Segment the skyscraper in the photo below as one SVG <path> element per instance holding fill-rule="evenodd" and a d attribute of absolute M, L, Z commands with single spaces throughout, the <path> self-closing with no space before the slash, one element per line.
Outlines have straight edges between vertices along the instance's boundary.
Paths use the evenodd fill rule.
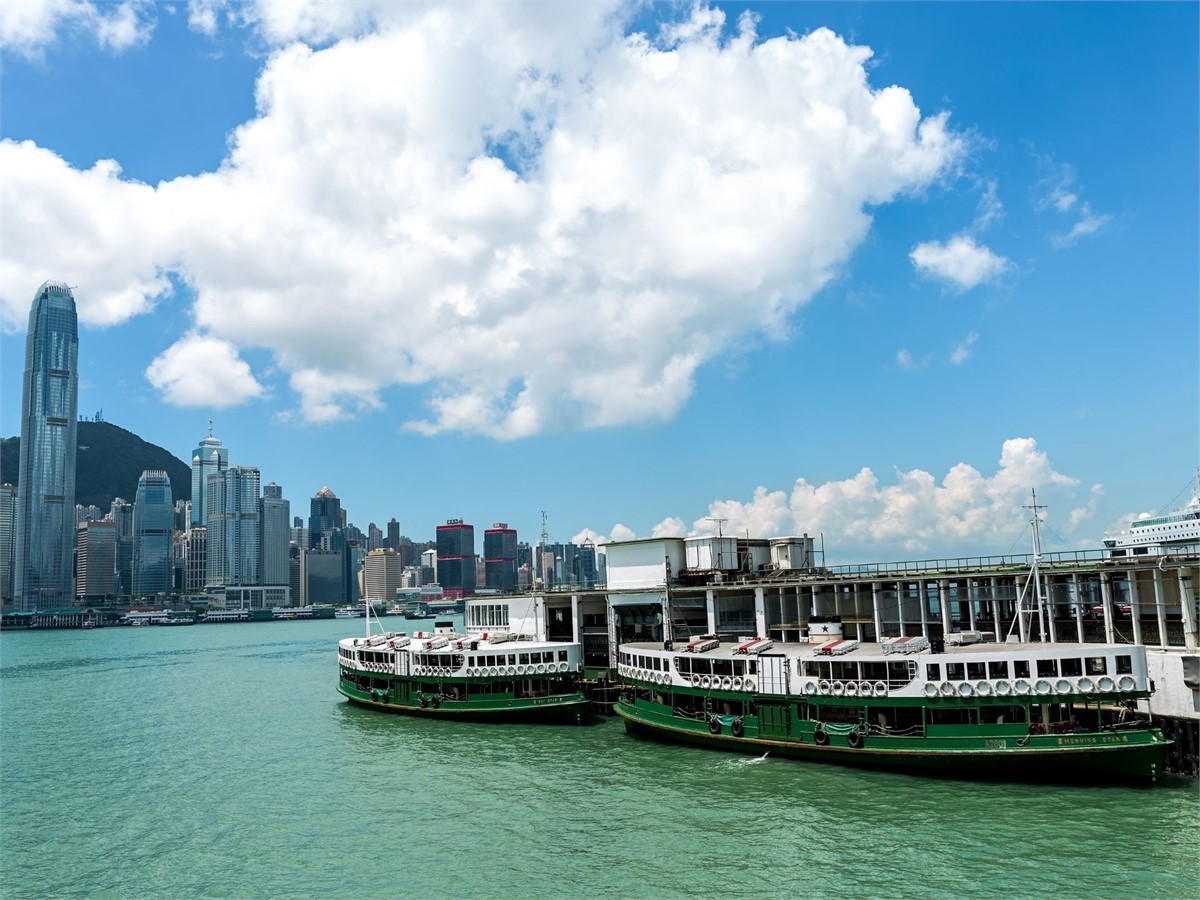
<path fill-rule="evenodd" d="M 13 598 L 13 586 L 15 517 L 17 498 L 17 488 L 10 484 L 0 484 L 0 600 L 7 602 Z"/>
<path fill-rule="evenodd" d="M 259 505 L 260 518 L 259 527 L 259 567 L 258 585 L 289 585 L 290 504 L 282 495 L 281 487 L 272 482 L 264 486 Z"/>
<path fill-rule="evenodd" d="M 29 317 L 22 391 L 21 435 L 15 543 L 14 601 L 17 611 L 60 608 L 74 604 L 75 473 L 78 384 L 78 324 L 74 297 L 68 285 L 48 281 L 37 289 Z"/>
<path fill-rule="evenodd" d="M 485 584 L 487 588 L 506 593 L 510 593 L 516 590 L 517 576 L 517 551 L 518 543 L 516 530 L 508 527 L 506 523 L 494 523 L 493 527 L 484 531 L 484 556 Z"/>
<path fill-rule="evenodd" d="M 113 595 L 115 579 L 116 528 L 112 521 L 93 521 L 82 522 L 77 528 L 77 596 L 84 600 L 105 600 Z"/>
<path fill-rule="evenodd" d="M 172 547 L 174 507 L 171 486 L 167 472 L 160 470 L 146 470 L 140 475 L 133 510 L 132 593 L 138 597 L 171 591 L 173 586 L 173 558 Z"/>
<path fill-rule="evenodd" d="M 309 530 L 309 547 L 322 547 L 322 535 L 340 527 L 344 524 L 340 501 L 327 485 L 321 489 L 311 500 L 310 505 Z"/>
<path fill-rule="evenodd" d="M 206 485 L 207 547 L 207 584 L 212 585 L 254 585 L 258 577 L 259 470 L 255 467 L 234 466 L 208 476 Z"/>
<path fill-rule="evenodd" d="M 133 506 L 121 498 L 115 498 L 111 505 L 109 517 L 113 522 L 116 530 L 115 568 L 116 572 L 116 593 L 120 596 L 130 595 L 132 588 L 133 527 Z"/>
<path fill-rule="evenodd" d="M 448 519 L 445 525 L 436 526 L 437 558 L 437 578 L 446 596 L 458 599 L 474 595 L 477 587 L 476 558 L 474 551 L 474 526 L 464 523 L 462 519 Z"/>
<path fill-rule="evenodd" d="M 205 526 L 207 522 L 206 495 L 208 476 L 224 471 L 228 466 L 228 451 L 224 444 L 212 434 L 212 423 L 210 419 L 209 424 L 209 433 L 192 453 L 192 480 L 191 525 Z"/>

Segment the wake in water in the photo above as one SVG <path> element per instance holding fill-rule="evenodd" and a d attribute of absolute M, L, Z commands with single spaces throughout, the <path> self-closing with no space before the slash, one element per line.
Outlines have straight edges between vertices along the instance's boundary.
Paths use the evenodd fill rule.
<path fill-rule="evenodd" d="M 769 750 L 760 757 L 746 759 L 742 758 L 727 760 L 725 762 L 725 766 L 737 768 L 755 765 L 765 762 L 769 756 Z"/>

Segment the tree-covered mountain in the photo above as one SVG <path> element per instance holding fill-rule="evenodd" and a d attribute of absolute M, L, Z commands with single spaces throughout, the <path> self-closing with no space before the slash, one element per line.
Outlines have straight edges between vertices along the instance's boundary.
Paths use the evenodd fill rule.
<path fill-rule="evenodd" d="M 173 499 L 191 499 L 191 471 L 189 466 L 164 449 L 143 440 L 133 433 L 107 422 L 79 421 L 77 425 L 76 504 L 94 505 L 107 512 L 114 498 L 120 497 L 132 503 L 135 497 L 139 477 L 144 470 L 164 470 L 171 480 Z M 0 449 L 0 481 L 17 485 L 19 474 L 20 437 L 3 439 Z"/>

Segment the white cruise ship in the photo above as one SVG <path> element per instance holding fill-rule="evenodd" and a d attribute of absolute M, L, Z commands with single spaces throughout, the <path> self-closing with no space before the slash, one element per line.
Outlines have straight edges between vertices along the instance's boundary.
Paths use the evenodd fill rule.
<path fill-rule="evenodd" d="M 1198 470 L 1191 498 L 1187 505 L 1176 509 L 1165 515 L 1134 520 L 1128 529 L 1104 534 L 1103 544 L 1112 556 L 1141 555 L 1156 551 L 1164 551 L 1181 545 L 1200 544 L 1200 470 Z"/>

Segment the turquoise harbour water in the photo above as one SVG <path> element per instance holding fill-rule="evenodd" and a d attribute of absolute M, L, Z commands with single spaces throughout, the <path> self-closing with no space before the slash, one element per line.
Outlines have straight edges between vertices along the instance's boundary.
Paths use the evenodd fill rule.
<path fill-rule="evenodd" d="M 542 897 L 1195 897 L 1200 895 L 1200 801 L 1196 781 L 1173 779 L 1155 788 L 1046 787 L 939 780 L 668 746 L 631 739 L 615 718 L 588 727 L 474 726 L 383 715 L 350 707 L 336 692 L 336 639 L 360 633 L 361 620 L 0 633 L 0 897 L 234 898 Z"/>

